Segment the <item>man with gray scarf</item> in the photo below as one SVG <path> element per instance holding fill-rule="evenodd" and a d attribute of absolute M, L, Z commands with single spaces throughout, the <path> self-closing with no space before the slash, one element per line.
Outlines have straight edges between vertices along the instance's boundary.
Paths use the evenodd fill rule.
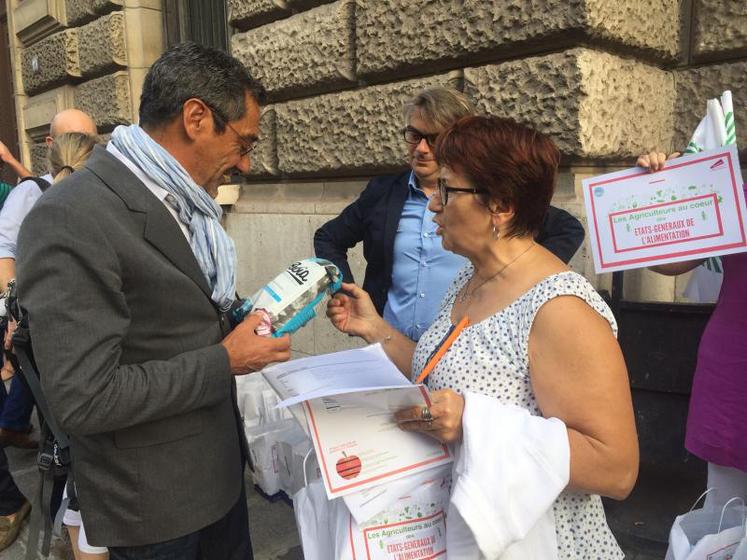
<path fill-rule="evenodd" d="M 251 315 L 231 331 L 227 315 L 235 296 L 235 248 L 220 224 L 221 210 L 212 198 L 226 173 L 234 168 L 243 173 L 250 171 L 249 155 L 258 140 L 260 107 L 266 92 L 238 61 L 221 51 L 186 42 L 165 52 L 147 73 L 141 98 L 140 125 L 116 128 L 107 147 L 97 149 L 82 169 L 40 200 L 25 220 L 19 236 L 18 274 L 21 303 L 28 313 L 36 360 L 51 408 L 63 430 L 70 434 L 74 476 L 89 543 L 109 547 L 111 559 L 243 559 L 252 557 L 243 480 L 245 442 L 236 405 L 233 375 L 247 374 L 289 357 L 289 338 L 270 339 L 254 334 L 260 318 Z"/>

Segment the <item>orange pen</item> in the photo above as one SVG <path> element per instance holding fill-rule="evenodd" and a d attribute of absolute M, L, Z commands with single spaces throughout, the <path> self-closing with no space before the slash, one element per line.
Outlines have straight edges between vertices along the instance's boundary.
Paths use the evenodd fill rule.
<path fill-rule="evenodd" d="M 465 315 L 457 324 L 451 328 L 442 344 L 441 344 L 431 356 L 426 365 L 416 380 L 416 383 L 422 383 L 432 371 L 445 354 L 464 328 L 466 328 L 469 324 L 469 318 Z"/>

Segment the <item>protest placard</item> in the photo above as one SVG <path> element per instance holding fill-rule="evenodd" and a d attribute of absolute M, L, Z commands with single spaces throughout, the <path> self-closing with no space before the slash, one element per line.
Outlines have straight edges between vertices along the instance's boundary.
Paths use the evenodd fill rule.
<path fill-rule="evenodd" d="M 730 146 L 668 161 L 664 170 L 653 173 L 638 167 L 584 180 L 583 188 L 595 269 L 598 273 L 609 272 L 747 251 L 746 215 L 743 187 L 736 147 Z"/>

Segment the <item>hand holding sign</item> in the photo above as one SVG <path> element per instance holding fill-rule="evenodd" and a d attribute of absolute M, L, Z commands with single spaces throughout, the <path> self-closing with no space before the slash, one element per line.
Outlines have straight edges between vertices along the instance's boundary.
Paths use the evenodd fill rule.
<path fill-rule="evenodd" d="M 669 162 L 659 172 L 651 173 L 639 167 L 584 180 L 583 185 L 595 267 L 598 273 L 609 272 L 747 251 L 747 236 L 744 223 L 746 209 L 736 148 L 732 146 L 680 158 Z M 663 154 L 655 153 L 641 158 L 641 162 L 659 170 L 663 164 Z"/>

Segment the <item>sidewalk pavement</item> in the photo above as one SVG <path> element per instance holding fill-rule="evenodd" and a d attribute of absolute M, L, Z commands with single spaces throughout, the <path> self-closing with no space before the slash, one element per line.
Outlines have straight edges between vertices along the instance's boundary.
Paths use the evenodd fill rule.
<path fill-rule="evenodd" d="M 303 556 L 300 547 L 292 507 L 289 503 L 281 499 L 270 501 L 261 496 L 254 489 L 248 476 L 246 480 L 251 536 L 256 560 L 302 560 Z M 21 491 L 30 499 L 35 496 L 39 481 L 39 476 L 36 466 L 36 451 L 6 448 L 13 476 Z M 26 556 L 29 524 L 25 523 L 16 542 L 7 549 L 0 553 L 1 560 L 24 560 Z M 73 560 L 72 552 L 68 543 L 61 539 L 54 537 L 49 560 Z M 45 558 L 39 553 L 36 558 L 41 560 Z"/>

